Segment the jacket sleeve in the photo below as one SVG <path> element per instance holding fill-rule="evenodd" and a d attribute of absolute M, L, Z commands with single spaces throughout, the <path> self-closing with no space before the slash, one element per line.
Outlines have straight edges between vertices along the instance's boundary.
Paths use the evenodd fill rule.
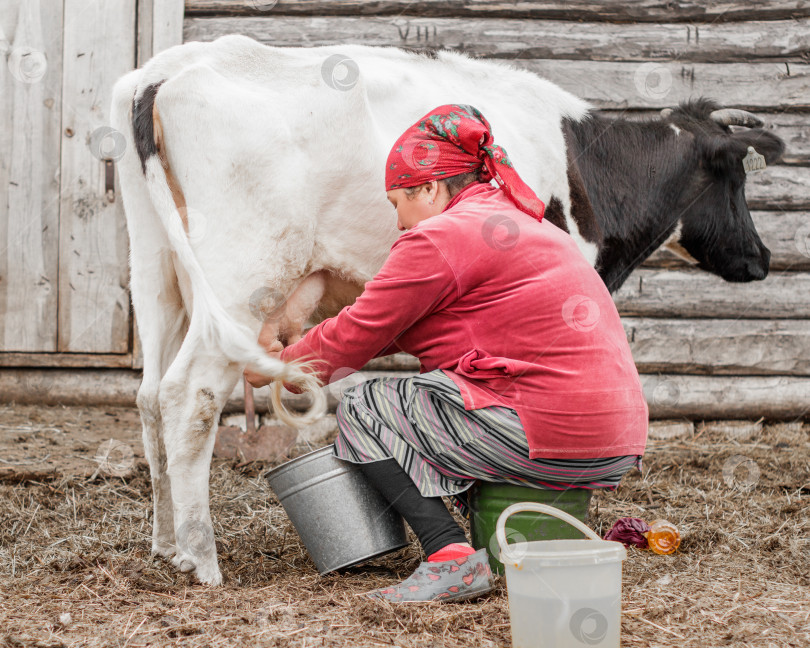
<path fill-rule="evenodd" d="M 313 328 L 298 342 L 285 348 L 281 354 L 281 361 L 313 360 L 313 367 L 325 385 L 338 368 L 356 371 L 366 364 L 370 359 L 395 352 L 400 349 L 391 347 L 395 340 L 422 318 L 448 305 L 457 299 L 457 283 L 453 269 L 427 234 L 414 228 L 399 237 L 392 247 L 388 258 L 377 275 L 365 285 L 364 291 L 353 304 L 342 309 L 335 317 L 325 320 Z"/>
<path fill-rule="evenodd" d="M 401 352 L 401 350 L 395 341 L 391 343 L 391 344 L 372 357 L 376 358 L 383 357 Z"/>

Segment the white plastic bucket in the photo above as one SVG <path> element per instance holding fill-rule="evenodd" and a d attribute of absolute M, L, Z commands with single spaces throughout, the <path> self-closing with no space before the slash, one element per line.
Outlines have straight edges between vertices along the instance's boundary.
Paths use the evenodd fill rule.
<path fill-rule="evenodd" d="M 497 519 L 496 536 L 506 577 L 513 648 L 582 648 L 587 645 L 602 648 L 618 648 L 620 644 L 622 562 L 626 557 L 626 548 L 619 542 L 605 541 L 574 517 L 553 507 L 533 502 L 510 504 Z M 521 511 L 533 511 L 556 517 L 569 523 L 591 539 L 583 540 L 545 540 L 507 544 L 505 524 L 510 515 Z"/>

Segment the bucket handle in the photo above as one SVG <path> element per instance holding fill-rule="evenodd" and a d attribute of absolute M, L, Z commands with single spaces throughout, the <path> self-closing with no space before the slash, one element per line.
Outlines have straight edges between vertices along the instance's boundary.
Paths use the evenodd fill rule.
<path fill-rule="evenodd" d="M 506 520 L 513 514 L 524 511 L 530 511 L 544 514 L 561 519 L 576 528 L 589 538 L 595 540 L 603 540 L 587 526 L 571 515 L 552 506 L 534 502 L 514 503 L 503 510 L 496 523 L 496 536 L 502 555 L 518 566 L 522 561 L 522 556 L 513 555 L 510 550 L 510 546 L 507 542 L 505 531 Z"/>

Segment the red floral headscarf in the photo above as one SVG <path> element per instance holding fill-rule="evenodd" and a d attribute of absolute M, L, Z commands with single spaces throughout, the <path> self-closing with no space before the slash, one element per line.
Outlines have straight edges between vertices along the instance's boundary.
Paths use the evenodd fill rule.
<path fill-rule="evenodd" d="M 494 144 L 489 121 L 475 108 L 468 105 L 451 104 L 437 107 L 419 120 L 399 137 L 392 148 L 386 163 L 386 190 L 411 187 L 435 180 L 480 170 L 482 179 L 486 182 L 494 178 L 516 207 L 540 221 L 543 217 L 545 206 L 528 185 L 520 178 L 503 148 Z"/>

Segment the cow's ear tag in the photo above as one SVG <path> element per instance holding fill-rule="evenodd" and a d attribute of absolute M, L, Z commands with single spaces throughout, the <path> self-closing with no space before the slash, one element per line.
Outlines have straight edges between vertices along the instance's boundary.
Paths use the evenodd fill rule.
<path fill-rule="evenodd" d="M 742 161 L 745 172 L 748 173 L 756 171 L 764 170 L 766 167 L 765 157 L 757 152 L 751 145 L 747 149 L 747 154 Z"/>

